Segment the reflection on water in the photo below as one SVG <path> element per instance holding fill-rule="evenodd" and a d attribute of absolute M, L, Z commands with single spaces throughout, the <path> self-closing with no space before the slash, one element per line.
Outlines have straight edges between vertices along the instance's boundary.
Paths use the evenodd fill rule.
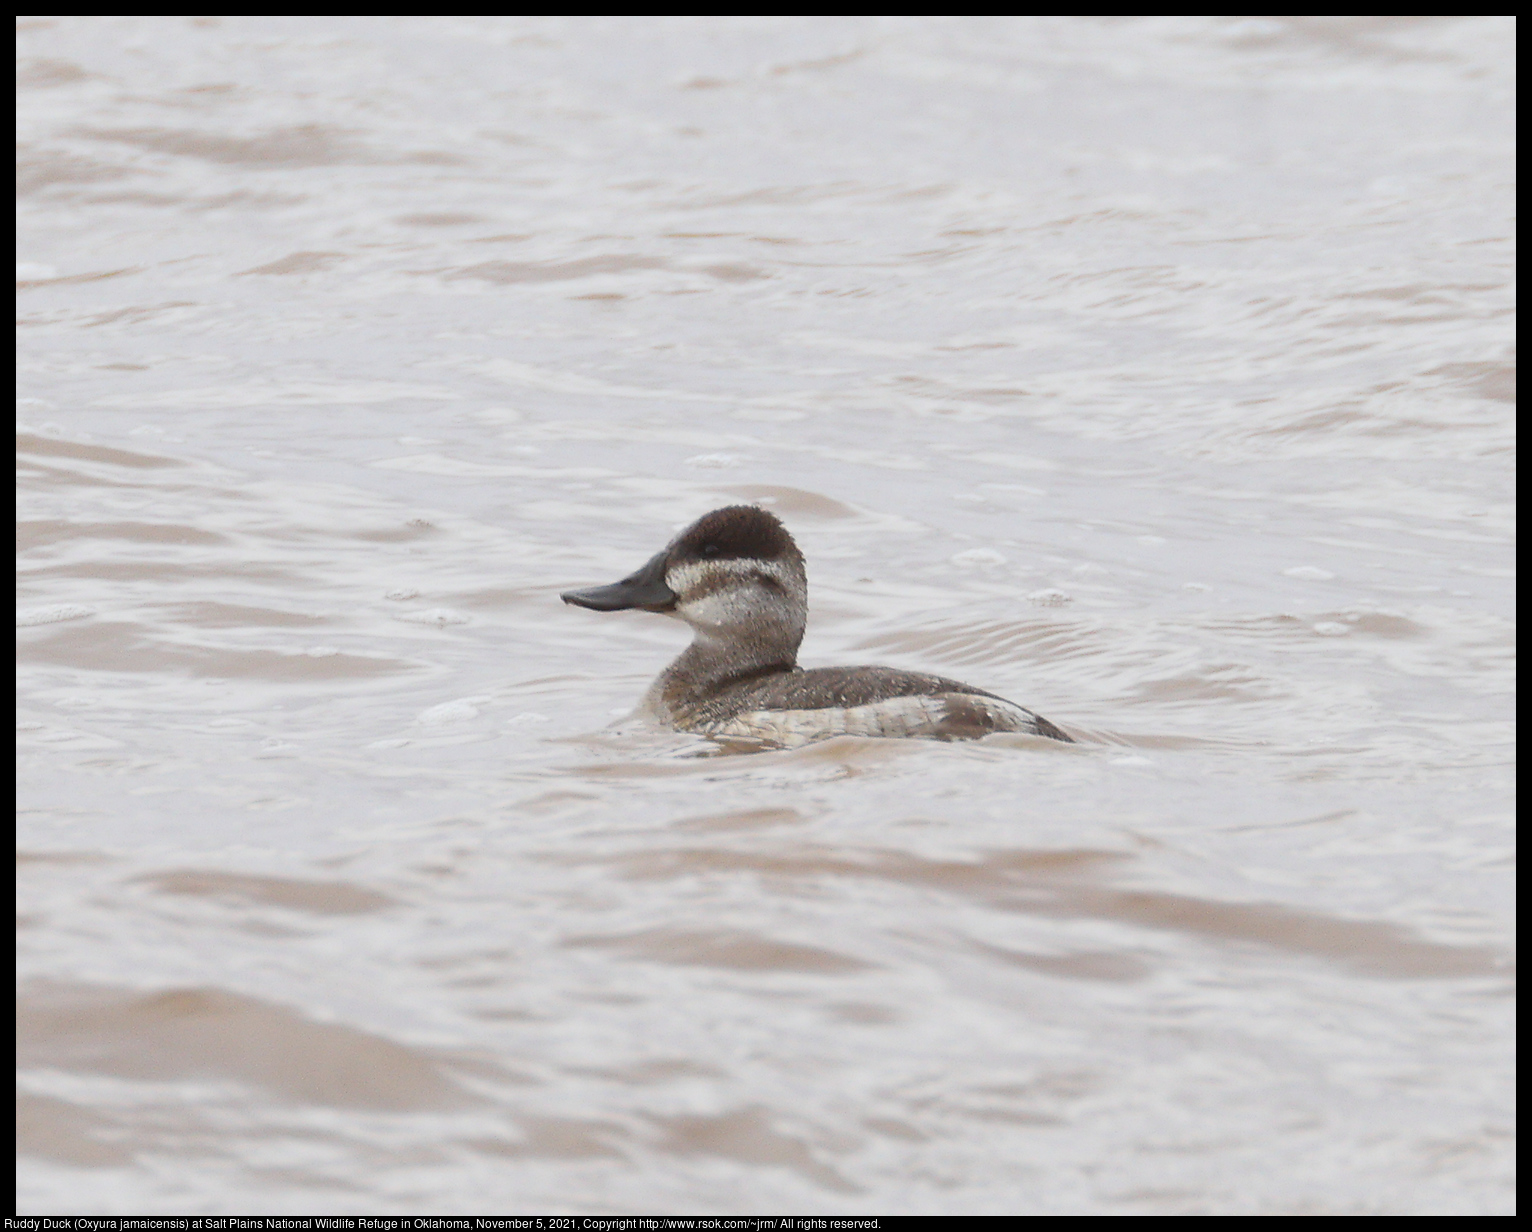
<path fill-rule="evenodd" d="M 19 1209 L 25 1213 L 755 1213 L 1507 1215 L 1510 1199 L 1511 412 L 1510 31 L 1505 18 L 486 18 L 32 17 L 20 22 Z M 743 500 L 777 512 L 806 552 L 812 589 L 805 666 L 870 662 L 957 675 L 1065 724 L 1080 745 L 1004 736 L 959 745 L 855 738 L 777 751 L 640 729 L 624 718 L 686 632 L 642 612 L 591 619 L 558 603 L 559 590 L 625 572 L 702 511 Z"/>

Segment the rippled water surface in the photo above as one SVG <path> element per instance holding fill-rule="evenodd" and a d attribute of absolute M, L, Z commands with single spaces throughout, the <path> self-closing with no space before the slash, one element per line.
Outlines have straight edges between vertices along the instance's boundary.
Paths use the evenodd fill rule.
<path fill-rule="evenodd" d="M 23 1213 L 1006 1213 L 1088 1215 L 1504 1215 L 1511 1214 L 1511 35 L 1510 18 L 852 18 L 64 17 L 20 23 L 20 1202 Z M 559 590 L 615 580 L 707 508 L 746 500 L 776 510 L 806 551 L 813 593 L 805 664 L 873 662 L 950 674 L 1038 709 L 1081 743 L 999 736 L 970 745 L 848 739 L 754 755 L 615 723 L 686 638 L 673 621 L 564 608 Z"/>

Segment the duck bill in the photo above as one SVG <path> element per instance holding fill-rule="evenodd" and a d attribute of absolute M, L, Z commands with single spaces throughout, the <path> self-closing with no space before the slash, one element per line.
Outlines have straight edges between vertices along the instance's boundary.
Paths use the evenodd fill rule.
<path fill-rule="evenodd" d="M 663 612 L 674 608 L 678 596 L 664 582 L 666 554 L 662 551 L 632 575 L 614 584 L 561 593 L 560 597 L 565 603 L 599 611 L 612 611 L 634 609 Z"/>

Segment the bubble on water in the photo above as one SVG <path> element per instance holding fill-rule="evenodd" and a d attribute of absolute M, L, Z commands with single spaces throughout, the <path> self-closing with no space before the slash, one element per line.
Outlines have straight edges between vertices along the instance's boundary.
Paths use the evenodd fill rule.
<path fill-rule="evenodd" d="M 1314 632 L 1322 636 L 1342 636 L 1347 635 L 1352 631 L 1346 624 L 1330 621 L 1315 622 L 1312 627 Z"/>
<path fill-rule="evenodd" d="M 391 600 L 402 601 L 419 597 L 419 591 L 411 588 L 396 588 L 385 592 L 384 597 Z"/>
<path fill-rule="evenodd" d="M 1073 601 L 1073 597 L 1061 590 L 1054 588 L 1048 588 L 1030 593 L 1026 596 L 1029 602 L 1039 606 L 1062 606 Z"/>
<path fill-rule="evenodd" d="M 444 607 L 412 612 L 402 613 L 397 618 L 407 622 L 439 626 L 456 625 L 470 623 L 470 616 Z"/>
<path fill-rule="evenodd" d="M 17 627 L 42 625 L 87 617 L 95 614 L 96 609 L 84 605 L 74 604 L 58 604 L 16 610 L 16 623 Z"/>
<path fill-rule="evenodd" d="M 479 705 L 489 700 L 488 696 L 476 696 L 439 704 L 429 708 L 418 715 L 416 721 L 423 725 L 434 726 L 469 720 L 479 716 Z"/>
<path fill-rule="evenodd" d="M 1006 564 L 1006 557 L 995 549 L 987 548 L 974 548 L 956 554 L 950 558 L 951 562 L 965 568 L 972 567 L 991 567 Z"/>

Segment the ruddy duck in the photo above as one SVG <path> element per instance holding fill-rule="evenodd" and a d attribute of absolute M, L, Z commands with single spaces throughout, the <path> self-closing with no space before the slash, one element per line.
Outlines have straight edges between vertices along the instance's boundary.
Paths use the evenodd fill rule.
<path fill-rule="evenodd" d="M 1070 742 L 1072 738 L 1041 716 L 986 691 L 942 677 L 881 666 L 802 669 L 795 660 L 806 626 L 807 586 L 804 558 L 784 526 L 773 514 L 754 506 L 727 506 L 704 515 L 631 576 L 610 585 L 562 593 L 563 602 L 599 611 L 637 609 L 676 616 L 695 630 L 693 643 L 653 682 L 639 710 L 673 729 L 713 736 L 753 739 L 777 745 L 797 745 L 839 734 L 947 740 L 972 739 L 994 732 L 1022 732 Z"/>

